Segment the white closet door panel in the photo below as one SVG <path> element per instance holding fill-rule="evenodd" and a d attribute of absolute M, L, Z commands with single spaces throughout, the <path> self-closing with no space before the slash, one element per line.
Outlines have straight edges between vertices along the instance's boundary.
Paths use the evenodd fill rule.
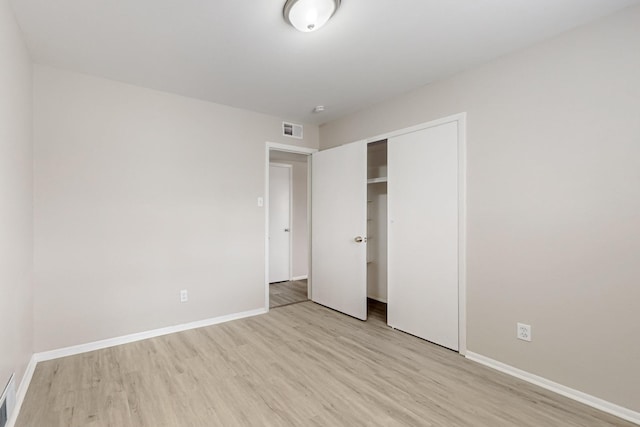
<path fill-rule="evenodd" d="M 392 138 L 388 142 L 388 207 L 389 223 L 388 250 L 388 325 L 454 350 L 458 350 L 458 149 L 457 123 L 453 122 Z"/>
<path fill-rule="evenodd" d="M 290 280 L 290 249 L 290 231 L 291 223 L 290 216 L 291 208 L 290 204 L 291 200 L 291 167 L 274 165 L 270 165 L 269 174 L 269 282 L 272 283 Z"/>
<path fill-rule="evenodd" d="M 359 236 L 365 240 L 367 227 L 366 222 L 367 184 L 366 142 L 357 142 L 312 154 L 312 300 L 318 303 L 363 320 L 367 318 L 366 247 L 366 242 L 356 242 L 355 238 Z"/>

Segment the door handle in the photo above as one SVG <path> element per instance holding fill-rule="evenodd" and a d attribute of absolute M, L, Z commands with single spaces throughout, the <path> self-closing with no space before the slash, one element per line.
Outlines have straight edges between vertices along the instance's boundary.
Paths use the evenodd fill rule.
<path fill-rule="evenodd" d="M 357 235 L 354 239 L 355 242 L 358 243 L 366 242 L 366 237 L 358 236 Z"/>
<path fill-rule="evenodd" d="M 291 230 L 289 228 L 285 228 L 284 231 L 284 232 L 288 232 Z"/>

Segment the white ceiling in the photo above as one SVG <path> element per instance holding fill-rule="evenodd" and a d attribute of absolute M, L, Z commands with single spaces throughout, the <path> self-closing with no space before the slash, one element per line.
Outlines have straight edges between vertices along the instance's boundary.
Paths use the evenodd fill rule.
<path fill-rule="evenodd" d="M 532 44 L 640 1 L 634 0 L 343 0 L 341 7 L 325 28 L 313 33 L 300 33 L 285 23 L 282 17 L 283 0 L 13 0 L 12 4 L 35 61 L 120 81 L 283 117 L 287 120 L 320 124 L 502 55 Z M 318 104 L 327 106 L 326 112 L 313 114 L 312 110 Z"/>

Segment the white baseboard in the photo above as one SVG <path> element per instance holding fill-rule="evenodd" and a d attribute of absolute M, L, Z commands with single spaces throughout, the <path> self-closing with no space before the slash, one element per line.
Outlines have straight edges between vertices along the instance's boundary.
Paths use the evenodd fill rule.
<path fill-rule="evenodd" d="M 370 299 L 383 303 L 387 304 L 387 300 L 379 297 L 369 295 L 367 298 Z"/>
<path fill-rule="evenodd" d="M 7 421 L 5 427 L 13 427 L 16 421 L 22 405 L 26 396 L 27 391 L 33 376 L 37 363 L 35 356 L 36 355 L 32 355 L 21 381 L 16 394 L 16 398 L 15 405 L 13 409 L 10 417 Z"/>
<path fill-rule="evenodd" d="M 487 357 L 479 354 L 468 351 L 466 354 L 466 358 L 515 377 L 536 385 L 605 412 L 631 422 L 640 425 L 640 413 L 623 407 L 577 390 L 571 388 L 536 375 L 519 369 Z"/>
<path fill-rule="evenodd" d="M 6 411 L 4 415 L 8 416 L 10 418 L 13 410 L 14 410 L 16 402 L 16 392 L 15 377 L 15 373 L 11 373 L 9 380 L 0 395 L 0 405 L 4 405 Z M 5 423 L 9 420 L 5 420 Z"/>
<path fill-rule="evenodd" d="M 45 361 L 102 349 L 143 340 L 169 334 L 213 325 L 267 313 L 264 308 L 254 310 L 237 313 L 158 329 L 93 342 L 34 354 L 31 358 L 17 392 L 16 403 L 12 413 L 5 427 L 13 427 L 16 421 L 38 362 Z"/>
<path fill-rule="evenodd" d="M 34 354 L 34 356 L 37 362 L 50 360 L 97 350 L 147 339 L 179 332 L 208 326 L 223 323 L 230 321 L 263 314 L 267 312 L 264 308 L 222 316 L 168 327 L 137 333 L 93 342 Z"/>
<path fill-rule="evenodd" d="M 300 276 L 292 277 L 291 280 L 292 281 L 304 280 L 308 279 L 308 276 L 306 275 L 302 276 Z"/>

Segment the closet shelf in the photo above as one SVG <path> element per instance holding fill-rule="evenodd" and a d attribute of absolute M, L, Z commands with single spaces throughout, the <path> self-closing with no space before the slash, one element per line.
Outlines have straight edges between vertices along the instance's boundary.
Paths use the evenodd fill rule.
<path fill-rule="evenodd" d="M 369 184 L 382 183 L 386 183 L 387 181 L 387 177 L 379 177 L 377 178 L 372 178 L 367 180 L 368 185 Z"/>

